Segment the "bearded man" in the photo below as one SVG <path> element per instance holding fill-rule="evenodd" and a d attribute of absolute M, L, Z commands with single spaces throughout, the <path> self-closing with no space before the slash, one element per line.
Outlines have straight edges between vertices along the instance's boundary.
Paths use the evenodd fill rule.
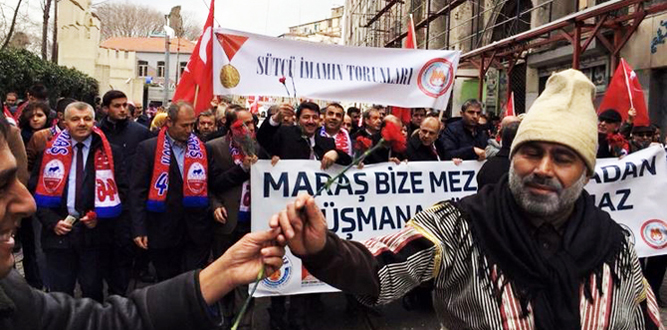
<path fill-rule="evenodd" d="M 476 194 L 457 201 L 444 201 L 416 215 L 400 232 L 361 243 L 342 240 L 327 230 L 326 220 L 312 197 L 303 195 L 270 220 L 271 227 L 281 227 L 293 254 L 300 256 L 306 269 L 316 277 L 344 291 L 355 294 L 362 302 L 370 305 L 383 304 L 399 298 L 421 283 L 432 279 L 434 283 L 434 306 L 443 327 L 450 329 L 565 329 L 594 328 L 627 329 L 662 329 L 654 294 L 642 275 L 634 247 L 618 224 L 594 205 L 594 199 L 582 189 L 594 173 L 597 144 L 596 116 L 592 101 L 596 88 L 585 75 L 574 69 L 551 75 L 542 95 L 536 100 L 520 126 L 510 151 L 510 173 L 497 184 L 489 184 Z"/>

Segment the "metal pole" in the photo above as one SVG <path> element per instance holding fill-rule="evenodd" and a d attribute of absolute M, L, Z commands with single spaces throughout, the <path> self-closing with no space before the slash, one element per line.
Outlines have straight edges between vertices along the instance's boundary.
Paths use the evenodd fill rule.
<path fill-rule="evenodd" d="M 580 42 L 581 36 L 581 30 L 580 26 L 576 26 L 574 31 L 573 46 L 573 59 L 572 68 L 578 70 L 580 65 L 579 66 L 581 51 L 581 46 Z"/>
<path fill-rule="evenodd" d="M 170 82 L 169 75 L 170 69 L 169 71 L 170 65 L 170 45 L 169 36 L 165 28 L 165 58 L 164 81 L 164 90 L 163 107 L 167 107 L 169 101 L 170 91 Z M 165 15 L 165 26 L 169 26 L 168 15 Z"/>
<path fill-rule="evenodd" d="M 425 40 L 424 49 L 429 49 L 430 29 L 430 22 L 427 22 L 426 27 L 426 32 Z M 429 18 L 431 15 L 431 0 L 427 0 L 427 13 L 426 17 Z"/>
<path fill-rule="evenodd" d="M 481 103 L 483 96 L 484 81 L 485 71 L 485 59 L 484 54 L 481 54 L 480 59 L 479 77 L 478 92 L 478 99 Z"/>

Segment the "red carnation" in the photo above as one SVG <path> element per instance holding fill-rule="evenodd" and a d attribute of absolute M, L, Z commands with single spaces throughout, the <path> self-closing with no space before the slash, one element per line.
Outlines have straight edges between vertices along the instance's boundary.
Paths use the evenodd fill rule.
<path fill-rule="evenodd" d="M 279 82 L 283 84 L 285 84 L 286 80 L 286 77 L 282 76 L 284 77 L 279 78 Z"/>
<path fill-rule="evenodd" d="M 401 133 L 401 128 L 393 123 L 394 122 L 387 121 L 384 127 L 381 132 L 382 138 L 389 144 L 391 148 L 394 152 L 401 153 L 405 152 L 407 147 L 406 142 L 406 137 Z"/>
<path fill-rule="evenodd" d="M 358 151 L 363 152 L 371 148 L 372 144 L 373 144 L 371 139 L 362 136 L 358 136 L 356 140 L 355 139 L 354 149 Z"/>
<path fill-rule="evenodd" d="M 86 218 L 87 216 L 89 220 L 95 220 L 97 218 L 97 214 L 93 211 L 91 210 L 86 213 Z"/>

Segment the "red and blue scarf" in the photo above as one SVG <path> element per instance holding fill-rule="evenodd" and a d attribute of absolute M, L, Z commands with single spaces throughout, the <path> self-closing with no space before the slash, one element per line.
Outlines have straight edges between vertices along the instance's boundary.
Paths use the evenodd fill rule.
<path fill-rule="evenodd" d="M 206 151 L 204 143 L 191 133 L 187 142 L 187 147 L 184 158 L 183 181 L 183 205 L 188 208 L 208 207 L 208 193 L 207 186 L 208 168 Z M 157 145 L 154 161 L 154 166 L 147 204 L 147 209 L 152 212 L 165 212 L 167 207 L 166 203 L 166 199 L 169 186 L 169 170 L 171 158 L 171 145 L 170 140 L 166 138 L 166 132 L 167 128 L 163 127 L 158 136 Z"/>
<path fill-rule="evenodd" d="M 68 130 L 63 130 L 50 141 L 45 149 L 35 196 L 36 204 L 41 207 L 52 208 L 59 208 L 71 168 L 73 155 L 71 138 Z M 110 145 L 104 133 L 98 127 L 93 127 L 93 133 L 99 136 L 102 141 L 102 147 L 95 150 L 94 157 L 95 179 L 95 212 L 99 218 L 112 218 L 120 215 L 122 208 L 117 186 L 115 181 L 113 157 Z"/>
<path fill-rule="evenodd" d="M 243 184 L 241 197 L 237 221 L 240 223 L 242 223 L 250 221 L 250 200 L 251 196 L 250 189 L 250 183 L 247 179 Z M 242 149 L 235 146 L 232 139 L 230 134 L 230 153 L 232 157 L 233 161 L 236 165 L 241 166 L 246 155 L 244 153 Z"/>

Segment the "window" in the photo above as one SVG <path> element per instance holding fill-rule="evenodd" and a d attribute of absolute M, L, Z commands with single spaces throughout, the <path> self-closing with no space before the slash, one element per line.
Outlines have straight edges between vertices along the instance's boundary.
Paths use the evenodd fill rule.
<path fill-rule="evenodd" d="M 180 62 L 179 75 L 180 76 L 182 76 L 185 69 L 186 69 L 187 65 L 188 62 Z"/>
<path fill-rule="evenodd" d="M 140 61 L 142 60 L 138 61 L 138 76 L 140 77 L 144 77 L 148 76 L 148 62 L 146 61 Z"/>
<path fill-rule="evenodd" d="M 164 77 L 165 75 L 165 62 L 163 61 L 158 61 L 157 64 L 157 76 L 160 77 Z"/>

